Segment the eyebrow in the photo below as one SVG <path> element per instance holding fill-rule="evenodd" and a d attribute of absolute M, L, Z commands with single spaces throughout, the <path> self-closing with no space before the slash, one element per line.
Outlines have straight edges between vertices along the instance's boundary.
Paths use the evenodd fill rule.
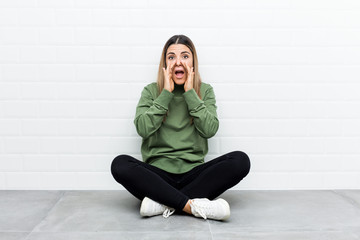
<path fill-rule="evenodd" d="M 182 51 L 184 52 L 181 52 L 181 54 L 186 53 L 190 54 L 190 53 L 186 51 Z M 166 55 L 172 54 L 176 54 L 173 52 L 170 52 Z"/>

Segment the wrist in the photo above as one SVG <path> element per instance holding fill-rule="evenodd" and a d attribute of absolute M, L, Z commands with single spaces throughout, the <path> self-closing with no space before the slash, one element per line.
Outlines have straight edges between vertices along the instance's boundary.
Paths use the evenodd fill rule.
<path fill-rule="evenodd" d="M 185 92 L 189 91 L 190 90 L 194 88 L 192 87 L 188 88 L 185 88 Z"/>
<path fill-rule="evenodd" d="M 164 89 L 170 92 L 172 92 L 172 90 L 170 88 L 164 87 Z"/>

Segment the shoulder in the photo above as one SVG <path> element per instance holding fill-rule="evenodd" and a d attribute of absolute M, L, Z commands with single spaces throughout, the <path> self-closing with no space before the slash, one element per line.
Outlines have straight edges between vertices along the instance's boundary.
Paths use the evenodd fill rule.
<path fill-rule="evenodd" d="M 202 82 L 201 83 L 200 90 L 202 90 L 206 91 L 210 89 L 213 89 L 212 85 L 208 83 Z"/>
<path fill-rule="evenodd" d="M 212 84 L 201 82 L 200 91 L 201 95 L 204 96 L 206 96 L 204 95 L 210 92 L 213 93 L 214 91 L 213 92 L 213 87 L 210 85 Z"/>
<path fill-rule="evenodd" d="M 158 89 L 157 84 L 156 82 L 152 82 L 152 83 L 146 85 L 143 90 L 143 93 L 149 94 L 153 97 L 154 97 L 155 99 L 158 94 Z"/>
<path fill-rule="evenodd" d="M 157 83 L 155 82 L 153 82 L 148 84 L 143 88 L 151 90 L 157 89 Z"/>

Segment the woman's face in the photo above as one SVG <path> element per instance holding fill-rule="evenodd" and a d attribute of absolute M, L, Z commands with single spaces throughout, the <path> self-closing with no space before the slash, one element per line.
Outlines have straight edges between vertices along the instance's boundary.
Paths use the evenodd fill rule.
<path fill-rule="evenodd" d="M 187 71 L 186 64 L 189 68 L 193 67 L 193 56 L 190 50 L 186 45 L 182 44 L 171 44 L 167 50 L 166 55 L 166 66 L 170 68 L 172 64 L 174 64 L 172 74 L 172 78 L 177 85 L 183 85 L 185 82 L 187 78 Z"/>

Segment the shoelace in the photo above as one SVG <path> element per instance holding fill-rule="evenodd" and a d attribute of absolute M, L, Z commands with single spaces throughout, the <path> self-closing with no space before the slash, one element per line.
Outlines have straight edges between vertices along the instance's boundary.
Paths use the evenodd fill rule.
<path fill-rule="evenodd" d="M 164 212 L 163 213 L 163 217 L 166 218 L 167 218 L 175 212 L 175 209 L 170 208 L 166 208 Z"/>
<path fill-rule="evenodd" d="M 194 210 L 197 213 L 202 217 L 205 219 L 207 219 L 206 211 L 207 212 L 209 213 L 212 209 L 208 202 L 202 202 L 202 204 L 200 205 L 193 201 L 192 202 L 191 200 L 190 205 Z"/>

